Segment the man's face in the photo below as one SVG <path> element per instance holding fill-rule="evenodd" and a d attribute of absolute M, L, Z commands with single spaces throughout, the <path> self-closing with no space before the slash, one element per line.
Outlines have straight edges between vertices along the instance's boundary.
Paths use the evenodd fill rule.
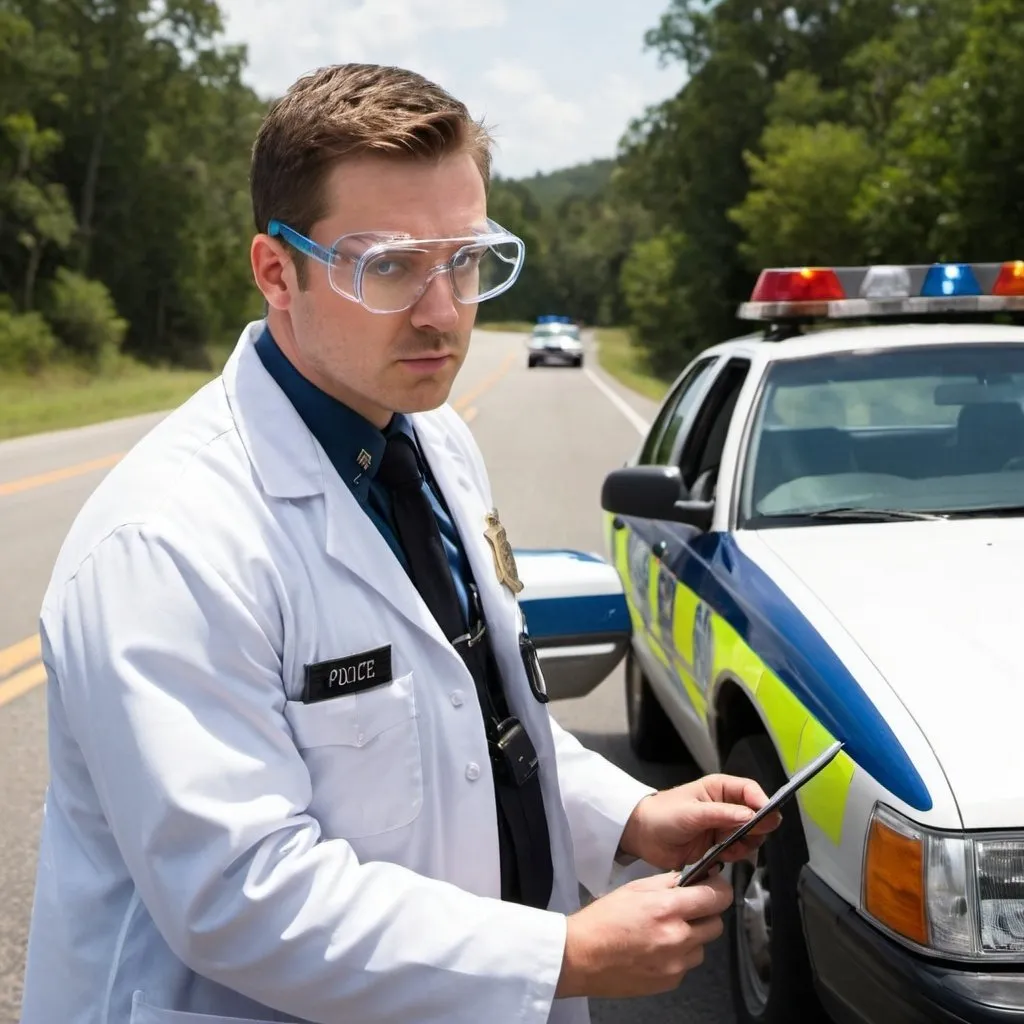
<path fill-rule="evenodd" d="M 302 373 L 323 389 L 382 427 L 395 411 L 408 413 L 436 408 L 447 400 L 455 377 L 465 359 L 478 306 L 456 301 L 447 273 L 437 274 L 413 307 L 398 313 L 373 313 L 331 289 L 327 266 L 307 258 L 306 291 L 299 291 L 290 249 L 280 248 L 286 258 L 269 271 L 280 280 L 270 300 L 270 325 L 276 340 Z M 460 237 L 486 221 L 486 198 L 483 179 L 470 153 L 460 153 L 432 163 L 365 156 L 344 161 L 335 168 L 325 183 L 328 215 L 313 226 L 308 235 L 323 248 L 330 248 L 340 236 L 356 232 L 401 232 L 416 238 Z M 434 249 L 434 264 L 448 260 L 458 245 Z"/>

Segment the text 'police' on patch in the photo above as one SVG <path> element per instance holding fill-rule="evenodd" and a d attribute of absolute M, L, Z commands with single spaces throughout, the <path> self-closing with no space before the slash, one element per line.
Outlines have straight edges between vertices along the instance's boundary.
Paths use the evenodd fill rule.
<path fill-rule="evenodd" d="M 382 647 L 343 658 L 312 664 L 305 665 L 305 682 L 302 698 L 302 703 L 311 703 L 352 694 L 393 682 L 392 669 L 391 646 L 387 645 Z"/>

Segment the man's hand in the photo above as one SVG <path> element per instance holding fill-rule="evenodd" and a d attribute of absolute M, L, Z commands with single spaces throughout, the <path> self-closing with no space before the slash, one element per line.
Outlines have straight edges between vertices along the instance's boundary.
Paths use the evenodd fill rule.
<path fill-rule="evenodd" d="M 569 917 L 563 966 L 556 991 L 556 998 L 576 996 L 622 998 L 667 992 L 677 987 L 687 972 L 699 966 L 704 961 L 704 946 L 718 938 L 724 929 L 721 916 L 732 903 L 733 890 L 717 873 L 706 882 L 688 887 L 676 888 L 677 872 L 627 883 Z"/>
<path fill-rule="evenodd" d="M 677 870 L 700 859 L 713 845 L 723 840 L 767 803 L 768 798 L 760 786 L 752 780 L 719 774 L 714 774 L 684 785 L 647 796 L 638 803 L 626 824 L 620 844 L 621 852 L 665 870 Z M 781 813 L 773 812 L 723 854 L 723 861 L 734 861 L 750 857 L 781 822 Z"/>

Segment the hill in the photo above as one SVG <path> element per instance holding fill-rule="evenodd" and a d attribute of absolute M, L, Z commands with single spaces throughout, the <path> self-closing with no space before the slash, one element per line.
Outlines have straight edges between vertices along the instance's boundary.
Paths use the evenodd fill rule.
<path fill-rule="evenodd" d="M 570 198 L 589 198 L 599 193 L 609 181 L 615 161 L 611 159 L 601 159 L 545 173 L 538 173 L 529 177 L 518 179 L 519 183 L 528 189 L 542 208 L 550 209 L 556 207 L 564 200 Z"/>

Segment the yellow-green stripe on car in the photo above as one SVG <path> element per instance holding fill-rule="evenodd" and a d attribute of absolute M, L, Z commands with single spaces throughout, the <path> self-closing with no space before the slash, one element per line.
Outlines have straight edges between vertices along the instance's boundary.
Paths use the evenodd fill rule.
<path fill-rule="evenodd" d="M 698 658 L 694 646 L 694 628 L 701 596 L 677 580 L 673 580 L 673 604 L 670 636 L 664 635 L 659 614 L 659 575 L 668 571 L 661 561 L 648 553 L 647 606 L 643 615 L 636 606 L 631 587 L 628 527 L 613 530 L 610 517 L 606 518 L 615 563 L 624 586 L 634 630 L 647 631 L 649 651 L 678 678 L 701 719 L 707 720 L 706 684 L 712 688 L 727 678 L 742 686 L 760 712 L 788 776 L 826 749 L 835 739 L 715 608 L 709 606 L 712 654 L 710 680 L 694 679 Z M 844 750 L 817 777 L 803 787 L 797 796 L 808 819 L 836 844 L 841 842 L 845 808 L 856 765 Z"/>

